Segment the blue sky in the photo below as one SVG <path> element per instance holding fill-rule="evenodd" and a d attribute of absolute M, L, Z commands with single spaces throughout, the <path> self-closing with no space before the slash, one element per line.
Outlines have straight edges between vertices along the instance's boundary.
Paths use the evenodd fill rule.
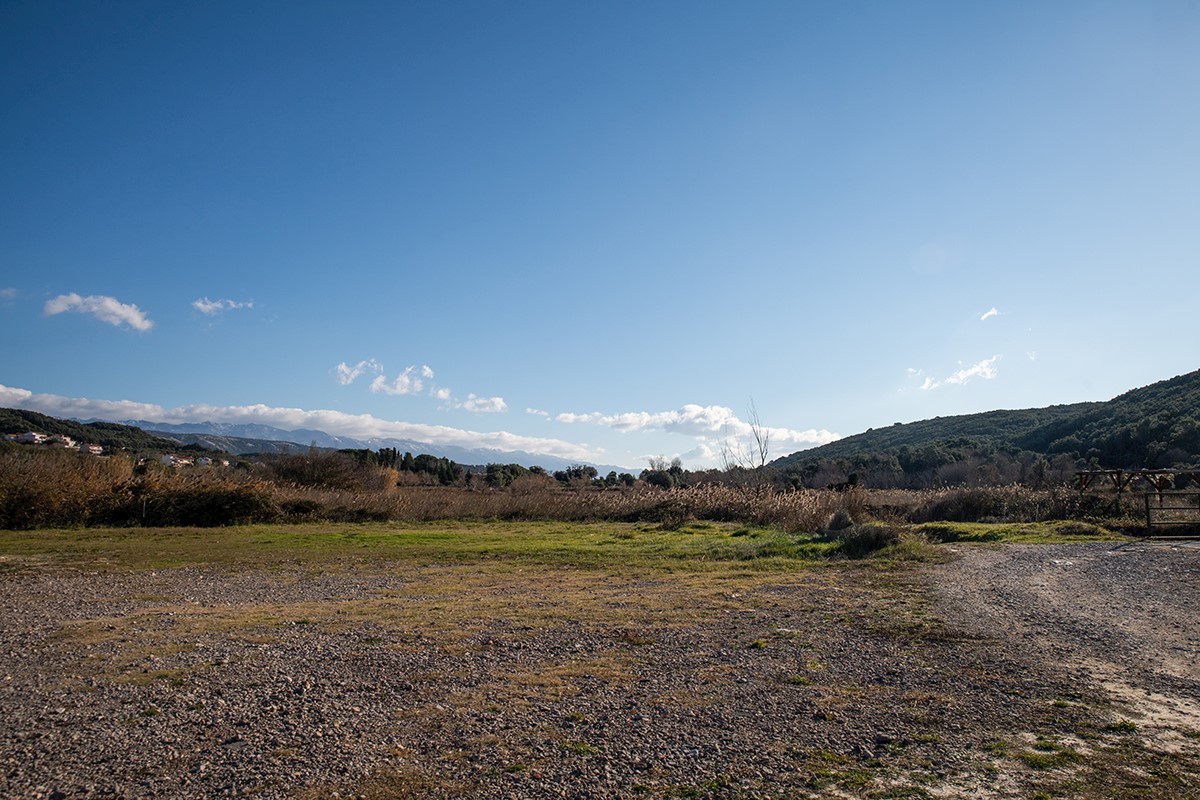
<path fill-rule="evenodd" d="M 1196 3 L 692 2 L 273 3 L 4 3 L 0 20 L 0 403 L 68 416 L 242 421 L 530 450 L 639 469 L 650 455 L 679 455 L 692 468 L 712 464 L 724 440 L 745 433 L 750 399 L 773 434 L 773 457 L 871 427 L 944 415 L 1101 399 L 1200 367 L 1200 7 Z"/>

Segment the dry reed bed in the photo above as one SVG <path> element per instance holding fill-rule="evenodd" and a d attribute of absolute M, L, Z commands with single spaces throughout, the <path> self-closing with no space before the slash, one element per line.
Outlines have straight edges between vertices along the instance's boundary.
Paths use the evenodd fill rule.
<path fill-rule="evenodd" d="M 818 531 L 836 511 L 846 512 L 854 521 L 917 522 L 936 520 L 973 521 L 1033 521 L 1078 517 L 1093 510 L 1081 496 L 1065 487 L 1037 490 L 1021 486 L 873 491 L 855 486 L 846 491 L 796 490 L 710 484 L 664 490 L 640 484 L 627 488 L 565 487 L 546 477 L 527 476 L 502 489 L 429 486 L 398 486 L 371 473 L 349 488 L 297 484 L 275 478 L 268 471 L 221 468 L 139 468 L 123 457 L 100 459 L 59 451 L 37 451 L 20 448 L 0 453 L 0 529 L 91 526 L 216 526 L 251 523 L 330 521 L 421 521 L 449 519 L 649 521 L 673 527 L 697 519 L 765 525 L 788 531 Z"/>

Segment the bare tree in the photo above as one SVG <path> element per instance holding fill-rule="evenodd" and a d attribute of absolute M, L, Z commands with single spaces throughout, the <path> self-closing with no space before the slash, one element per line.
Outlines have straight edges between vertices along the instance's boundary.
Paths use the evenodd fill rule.
<path fill-rule="evenodd" d="M 755 449 L 753 455 L 756 459 L 755 468 L 761 478 L 766 466 L 770 450 L 770 430 L 762 424 L 752 397 L 749 406 L 748 420 L 754 441 Z"/>
<path fill-rule="evenodd" d="M 753 473 L 756 486 L 760 488 L 765 485 L 765 470 L 770 450 L 770 429 L 762 423 L 752 397 L 749 403 L 747 422 L 750 428 L 750 437 L 753 441 L 753 448 L 739 436 L 730 436 L 727 427 L 720 451 L 720 461 L 722 469 L 727 472 L 744 471 Z"/>

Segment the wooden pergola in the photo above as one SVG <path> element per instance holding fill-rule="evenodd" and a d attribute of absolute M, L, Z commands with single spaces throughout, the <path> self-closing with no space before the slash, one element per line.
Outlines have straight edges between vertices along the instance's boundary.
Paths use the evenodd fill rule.
<path fill-rule="evenodd" d="M 1185 487 L 1190 483 L 1200 488 L 1200 472 L 1191 470 L 1143 469 L 1130 470 L 1116 469 L 1079 470 L 1076 474 L 1077 485 L 1081 493 L 1095 486 L 1102 485 L 1106 482 L 1116 491 L 1116 507 L 1120 511 L 1122 494 L 1136 482 L 1141 481 L 1147 484 L 1146 496 L 1148 525 L 1150 525 L 1150 489 L 1156 495 L 1159 506 L 1163 506 L 1164 494 L 1178 486 Z M 1179 478 L 1185 479 L 1181 485 Z"/>
<path fill-rule="evenodd" d="M 1144 481 L 1159 495 L 1175 485 L 1177 476 L 1183 476 L 1200 487 L 1200 472 L 1157 469 L 1141 469 L 1133 470 L 1113 469 L 1082 470 L 1075 474 L 1079 491 L 1086 491 L 1094 485 L 1097 480 L 1107 479 L 1119 496 L 1136 481 Z"/>

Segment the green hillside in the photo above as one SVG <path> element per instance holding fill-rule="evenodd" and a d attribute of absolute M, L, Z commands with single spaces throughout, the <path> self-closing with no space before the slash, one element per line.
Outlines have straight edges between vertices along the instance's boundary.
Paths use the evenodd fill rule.
<path fill-rule="evenodd" d="M 1159 468 L 1200 466 L 1200 370 L 1124 393 L 1110 401 L 1021 410 L 1004 410 L 926 420 L 867 431 L 824 446 L 780 457 L 770 465 L 782 473 L 800 476 L 808 485 L 822 485 L 856 475 L 876 485 L 931 485 L 941 482 L 981 480 L 1027 480 L 1029 475 L 1046 476 L 1052 461 L 1060 472 L 1076 466 L 1098 466 L 1108 468 Z"/>
<path fill-rule="evenodd" d="M 124 449 L 136 452 L 144 451 L 167 452 L 177 449 L 179 444 L 149 434 L 139 428 L 107 422 L 80 423 L 56 418 L 27 410 L 0 408 L 0 434 L 32 432 L 65 435 L 80 443 L 97 444 L 104 446 L 106 450 L 115 449 Z"/>
<path fill-rule="evenodd" d="M 1064 453 L 1075 457 L 1098 461 L 1101 466 L 1115 468 L 1166 468 L 1200 463 L 1200 370 L 1129 391 L 1072 419 L 1048 423 L 1017 439 L 1014 443 L 1019 447 L 1051 454 Z"/>
<path fill-rule="evenodd" d="M 844 459 L 866 454 L 898 450 L 903 447 L 917 449 L 940 443 L 969 441 L 1002 449 L 1011 448 L 1018 439 L 1032 432 L 1071 420 L 1101 405 L 1096 402 L 1024 410 L 1002 410 L 966 415 L 943 417 L 873 429 L 815 448 L 798 452 L 772 462 L 773 467 L 786 470 L 790 465 L 817 459 Z"/>

